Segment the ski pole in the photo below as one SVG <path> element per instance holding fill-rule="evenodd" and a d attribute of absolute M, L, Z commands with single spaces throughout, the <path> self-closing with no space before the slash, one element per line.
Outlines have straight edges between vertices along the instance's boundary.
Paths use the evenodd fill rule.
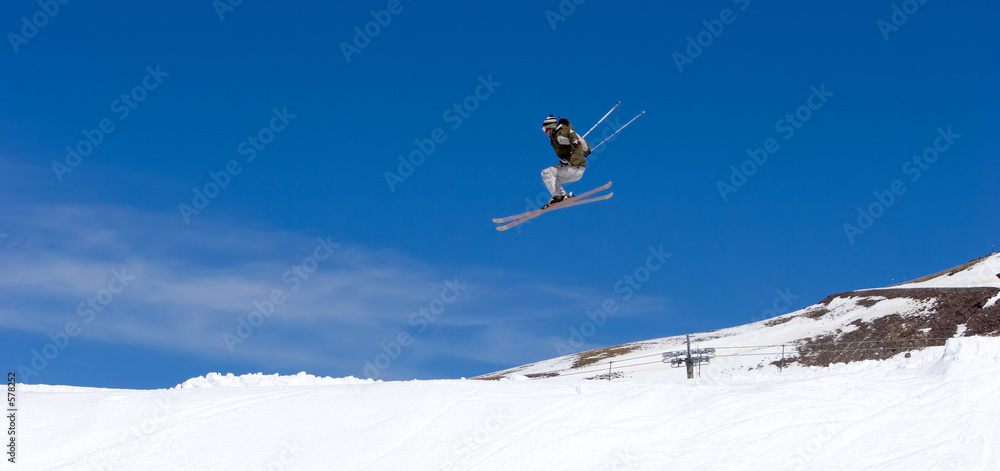
<path fill-rule="evenodd" d="M 582 136 L 584 138 L 603 121 L 609 115 L 619 106 L 621 102 L 619 100 L 607 113 Z"/>
<path fill-rule="evenodd" d="M 626 127 L 645 113 L 643 110 L 641 113 L 637 115 L 624 125 L 602 141 L 597 145 L 592 147 L 591 150 L 592 151 L 604 144 L 613 137 Z"/>

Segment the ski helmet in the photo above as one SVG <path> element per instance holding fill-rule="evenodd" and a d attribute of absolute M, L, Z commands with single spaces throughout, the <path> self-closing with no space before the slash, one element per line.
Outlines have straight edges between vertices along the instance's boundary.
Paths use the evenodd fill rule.
<path fill-rule="evenodd" d="M 547 135 L 550 129 L 554 129 L 558 123 L 558 119 L 553 115 L 550 114 L 543 122 L 542 129 Z"/>

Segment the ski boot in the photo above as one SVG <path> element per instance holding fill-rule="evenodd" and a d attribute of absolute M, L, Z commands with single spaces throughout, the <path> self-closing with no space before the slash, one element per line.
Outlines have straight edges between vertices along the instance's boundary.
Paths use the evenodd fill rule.
<path fill-rule="evenodd" d="M 567 200 L 573 197 L 572 193 L 561 195 L 554 195 L 551 199 L 546 205 L 542 206 L 542 210 L 543 209 L 547 208 L 559 203 Z"/>

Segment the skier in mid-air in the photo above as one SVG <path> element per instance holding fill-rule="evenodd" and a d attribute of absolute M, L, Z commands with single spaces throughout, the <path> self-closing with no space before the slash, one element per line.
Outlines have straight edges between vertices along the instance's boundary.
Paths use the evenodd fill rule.
<path fill-rule="evenodd" d="M 542 131 L 550 137 L 552 147 L 561 162 L 557 165 L 544 169 L 541 174 L 544 183 L 551 195 L 550 201 L 539 209 L 531 210 L 505 217 L 494 218 L 493 222 L 497 224 L 496 230 L 505 231 L 524 223 L 549 211 L 603 201 L 611 198 L 614 193 L 598 194 L 612 187 L 610 182 L 575 196 L 564 191 L 563 184 L 579 181 L 582 177 L 587 165 L 587 158 L 593 150 L 601 146 L 642 115 L 644 111 L 616 130 L 595 146 L 591 147 L 585 138 L 619 106 L 620 102 L 613 107 L 589 130 L 582 136 L 577 134 L 567 118 L 560 119 L 551 114 L 543 120 Z"/>
<path fill-rule="evenodd" d="M 542 131 L 550 137 L 551 144 L 560 161 L 558 165 L 546 168 L 541 173 L 544 184 L 552 196 L 550 201 L 543 208 L 559 203 L 573 196 L 564 190 L 563 184 L 577 181 L 581 179 L 587 165 L 586 157 L 590 156 L 590 147 L 586 140 L 579 136 L 567 118 L 558 119 L 553 115 L 549 115 L 543 122 Z"/>

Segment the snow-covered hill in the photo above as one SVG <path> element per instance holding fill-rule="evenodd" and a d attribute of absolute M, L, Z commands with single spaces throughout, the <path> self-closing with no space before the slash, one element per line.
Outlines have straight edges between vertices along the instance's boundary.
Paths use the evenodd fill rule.
<path fill-rule="evenodd" d="M 703 377 L 718 377 L 749 370 L 774 370 L 807 366 L 827 366 L 832 363 L 887 358 L 896 354 L 944 344 L 948 338 L 967 336 L 1000 336 L 1000 251 L 951 269 L 888 288 L 868 289 L 831 295 L 819 303 L 798 311 L 746 325 L 691 335 L 692 348 L 715 348 L 716 356 L 706 365 L 701 365 L 699 373 Z M 663 377 L 662 353 L 686 350 L 686 336 L 675 336 L 608 347 L 550 359 L 482 376 L 478 379 L 494 379 L 516 376 L 542 379 L 560 376 L 579 376 L 592 379 Z M 676 371 L 676 375 L 686 376 L 686 372 Z"/>
<path fill-rule="evenodd" d="M 660 361 L 661 351 L 681 346 L 681 338 L 652 340 L 554 359 L 491 375 L 497 381 L 461 380 L 392 382 L 300 375 L 205 375 L 167 390 L 121 390 L 21 384 L 17 390 L 17 470 L 358 470 L 362 469 L 605 470 L 703 469 L 720 470 L 1000 470 L 1000 400 L 1000 339 L 997 334 L 1000 253 L 953 270 L 895 287 L 834 295 L 804 310 L 753 324 L 696 335 L 698 347 L 716 345 L 718 354 L 694 381 Z M 860 351 L 873 359 L 819 366 L 839 359 L 829 356 Z M 782 359 L 773 346 L 795 342 L 798 348 L 789 348 L 782 372 L 770 363 Z M 610 366 L 612 381 L 590 381 Z"/>
<path fill-rule="evenodd" d="M 697 469 L 726 470 L 992 470 L 1000 468 L 1000 429 L 995 424 L 1000 415 L 1000 338 L 962 338 L 911 355 L 774 374 L 757 372 L 691 381 L 667 378 L 607 381 L 572 379 L 479 381 L 473 380 L 386 382 L 326 378 L 210 375 L 169 390 L 139 391 L 47 386 L 22 386 L 19 410 L 18 470 L 394 470 L 469 469 L 496 470 L 628 470 Z"/>

